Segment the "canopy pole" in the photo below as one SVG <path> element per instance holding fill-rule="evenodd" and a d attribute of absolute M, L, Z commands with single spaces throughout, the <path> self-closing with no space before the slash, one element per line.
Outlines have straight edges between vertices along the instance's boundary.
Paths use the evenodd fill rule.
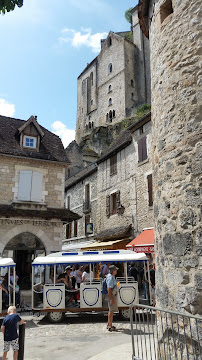
<path fill-rule="evenodd" d="M 127 262 L 125 262 L 124 265 L 124 269 L 126 281 L 126 283 L 128 283 L 128 279 L 127 268 Z"/>
<path fill-rule="evenodd" d="M 16 275 L 15 266 L 13 268 L 13 280 L 14 278 L 13 283 L 13 304 L 15 307 L 15 296 L 16 282 L 16 278 L 15 280 Z"/>
<path fill-rule="evenodd" d="M 56 263 L 54 266 L 54 286 L 56 283 Z"/>
<path fill-rule="evenodd" d="M 9 299 L 9 307 L 11 304 L 11 298 L 10 283 L 10 267 L 8 267 L 8 285 Z"/>
<path fill-rule="evenodd" d="M 90 268 L 89 266 L 90 272 L 90 285 L 92 282 L 92 278 L 91 274 L 92 264 L 90 262 Z"/>
<path fill-rule="evenodd" d="M 34 307 L 34 268 L 32 265 L 32 310 Z"/>
<path fill-rule="evenodd" d="M 145 261 L 143 262 L 144 264 L 144 281 L 145 289 L 146 299 L 148 299 L 148 297 L 146 289 L 147 285 L 146 284 L 146 268 Z"/>

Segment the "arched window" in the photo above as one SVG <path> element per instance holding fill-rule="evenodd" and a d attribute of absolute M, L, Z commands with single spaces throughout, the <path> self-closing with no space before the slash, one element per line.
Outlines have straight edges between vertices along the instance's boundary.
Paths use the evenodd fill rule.
<path fill-rule="evenodd" d="M 112 38 L 110 36 L 108 39 L 108 46 L 111 46 L 112 44 Z"/>
<path fill-rule="evenodd" d="M 134 93 L 132 91 L 131 95 L 131 99 L 134 100 Z"/>
<path fill-rule="evenodd" d="M 115 110 L 113 110 L 113 119 L 115 116 Z"/>
<path fill-rule="evenodd" d="M 112 111 L 110 109 L 109 116 L 109 121 L 112 122 Z"/>
<path fill-rule="evenodd" d="M 107 122 L 109 118 L 109 114 L 107 112 L 106 116 L 106 120 Z"/>
<path fill-rule="evenodd" d="M 93 72 L 91 72 L 90 75 L 91 86 L 93 86 Z"/>
<path fill-rule="evenodd" d="M 89 122 L 89 129 L 91 129 L 91 122 Z"/>
<path fill-rule="evenodd" d="M 93 121 L 91 126 L 92 126 L 93 129 L 94 125 L 94 123 Z"/>
<path fill-rule="evenodd" d="M 110 74 L 112 71 L 112 63 L 110 63 L 108 67 L 108 70 Z"/>
<path fill-rule="evenodd" d="M 108 103 L 109 106 L 112 105 L 112 98 L 109 98 L 109 105 Z"/>
<path fill-rule="evenodd" d="M 112 85 L 109 85 L 108 90 L 108 92 L 111 92 L 112 90 Z"/>
<path fill-rule="evenodd" d="M 134 82 L 131 78 L 131 86 L 134 87 Z"/>

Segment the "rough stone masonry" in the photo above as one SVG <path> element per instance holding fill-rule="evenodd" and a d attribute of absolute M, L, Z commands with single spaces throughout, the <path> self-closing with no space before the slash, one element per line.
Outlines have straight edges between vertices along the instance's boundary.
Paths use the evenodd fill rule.
<path fill-rule="evenodd" d="M 202 314 L 202 244 L 201 211 L 202 157 L 201 114 L 202 116 L 202 76 L 201 61 L 202 49 L 201 45 L 202 33 L 202 13 L 201 0 L 160 0 L 155 2 L 150 0 L 148 21 L 151 53 L 152 104 L 153 142 L 154 209 L 156 244 L 157 306 L 165 308 L 183 310 L 196 314 Z M 147 1 L 141 0 L 142 10 Z"/>

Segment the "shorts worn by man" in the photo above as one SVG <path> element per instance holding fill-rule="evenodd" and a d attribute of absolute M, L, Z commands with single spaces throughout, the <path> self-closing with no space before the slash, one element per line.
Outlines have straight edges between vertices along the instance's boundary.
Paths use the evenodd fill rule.
<path fill-rule="evenodd" d="M 16 307 L 11 305 L 8 309 L 8 316 L 5 317 L 2 323 L 1 330 L 3 332 L 4 336 L 3 356 L 2 360 L 6 360 L 7 356 L 7 352 L 10 350 L 10 346 L 12 347 L 14 354 L 12 359 L 17 360 L 19 347 L 18 338 L 17 327 L 17 323 L 25 324 L 25 323 L 16 312 Z"/>
<path fill-rule="evenodd" d="M 115 277 L 115 276 L 117 273 L 118 268 L 114 265 L 111 265 L 109 268 L 110 273 L 107 276 L 106 280 L 107 284 L 108 296 L 108 304 L 109 308 L 108 319 L 107 329 L 110 331 L 113 331 L 117 329 L 113 326 L 112 327 L 113 317 L 113 313 L 118 311 L 117 300 L 117 283 Z"/>

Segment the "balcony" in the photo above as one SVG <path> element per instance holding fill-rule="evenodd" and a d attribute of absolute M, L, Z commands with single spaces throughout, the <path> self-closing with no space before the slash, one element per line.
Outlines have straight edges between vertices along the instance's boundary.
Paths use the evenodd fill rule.
<path fill-rule="evenodd" d="M 88 201 L 85 201 L 83 204 L 83 213 L 87 213 L 91 212 L 91 203 L 88 199 Z"/>

